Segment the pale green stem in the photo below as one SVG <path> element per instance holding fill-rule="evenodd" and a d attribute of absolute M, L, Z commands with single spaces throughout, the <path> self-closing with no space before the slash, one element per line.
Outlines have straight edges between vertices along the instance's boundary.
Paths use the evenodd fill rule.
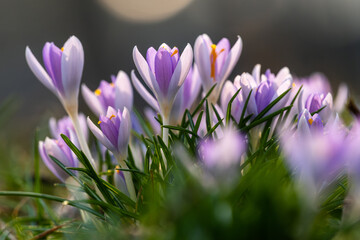
<path fill-rule="evenodd" d="M 72 114 L 69 110 L 68 112 L 68 116 L 69 115 L 73 123 L 76 134 L 77 135 L 81 150 L 83 151 L 85 155 L 89 160 L 93 166 L 94 169 L 98 168 L 97 167 L 93 158 L 92 157 L 90 150 L 86 141 L 85 136 L 81 127 L 80 124 L 77 111 L 74 111 Z"/>
<path fill-rule="evenodd" d="M 137 197 L 136 194 L 135 189 L 132 178 L 131 173 L 132 172 L 126 171 L 122 171 L 124 175 L 125 179 L 126 186 L 132 200 L 136 202 Z M 121 168 L 124 169 L 128 170 L 129 169 L 126 164 L 123 157 L 119 155 L 114 154 Z"/>
<path fill-rule="evenodd" d="M 162 138 L 164 142 L 165 145 L 168 146 L 169 133 L 169 129 L 167 128 L 163 128 L 162 131 Z M 162 116 L 163 120 L 163 125 L 169 125 L 169 117 L 167 116 Z M 164 162 L 165 167 L 167 167 L 167 159 L 166 159 L 164 154 L 162 150 L 162 155 Z"/>

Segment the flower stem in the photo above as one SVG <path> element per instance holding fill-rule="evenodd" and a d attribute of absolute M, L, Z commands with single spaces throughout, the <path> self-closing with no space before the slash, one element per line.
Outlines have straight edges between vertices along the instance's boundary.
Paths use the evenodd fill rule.
<path fill-rule="evenodd" d="M 169 131 L 169 129 L 167 128 L 162 128 L 162 138 L 163 140 L 165 145 L 168 146 L 168 142 L 169 136 L 168 137 Z M 169 117 L 165 116 L 162 116 L 163 120 L 163 125 L 169 125 Z M 164 160 L 164 164 L 166 168 L 167 166 L 167 159 L 166 159 L 164 154 L 162 150 L 162 155 Z"/>
<path fill-rule="evenodd" d="M 68 112 L 68 114 L 70 117 L 73 123 L 76 134 L 77 135 L 81 150 L 83 151 L 85 155 L 89 160 L 95 169 L 97 167 L 93 158 L 92 157 L 91 153 L 85 138 L 82 128 L 81 128 L 77 112 L 72 113 Z"/>
<path fill-rule="evenodd" d="M 136 194 L 135 189 L 132 178 L 131 173 L 132 172 L 127 171 L 123 171 L 124 176 L 126 185 L 131 199 L 136 202 L 137 197 Z M 123 160 L 124 158 L 119 155 L 114 154 L 121 168 L 124 169 L 128 170 L 129 169 L 126 164 L 124 160 Z"/>

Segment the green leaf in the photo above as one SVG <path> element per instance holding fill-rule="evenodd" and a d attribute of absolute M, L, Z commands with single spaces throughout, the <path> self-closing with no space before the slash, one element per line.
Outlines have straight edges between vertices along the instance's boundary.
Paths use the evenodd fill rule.
<path fill-rule="evenodd" d="M 235 99 L 239 93 L 241 89 L 241 86 L 232 97 L 229 102 L 227 107 L 226 118 L 226 124 L 228 125 L 230 120 L 232 104 Z"/>

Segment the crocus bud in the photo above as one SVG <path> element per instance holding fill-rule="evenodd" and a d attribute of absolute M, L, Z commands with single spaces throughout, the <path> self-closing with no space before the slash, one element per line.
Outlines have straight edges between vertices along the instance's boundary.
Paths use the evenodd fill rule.
<path fill-rule="evenodd" d="M 133 103 L 133 92 L 128 75 L 124 71 L 119 71 L 118 76 L 111 76 L 111 84 L 105 81 L 101 81 L 99 87 L 95 91 L 91 91 L 84 83 L 82 86 L 82 94 L 85 101 L 94 114 L 98 116 L 102 114 L 105 115 L 108 108 L 110 106 L 113 108 L 122 110 L 125 107 L 131 110 Z"/>
<path fill-rule="evenodd" d="M 43 58 L 45 69 L 40 64 L 31 51 L 29 47 L 26 47 L 25 55 L 28 65 L 36 77 L 49 89 L 55 94 L 68 112 L 72 113 L 77 112 L 78 106 L 78 97 L 79 89 L 84 63 L 84 53 L 82 45 L 78 38 L 72 35 L 65 43 L 61 49 L 53 43 L 46 43 L 43 49 Z"/>
<path fill-rule="evenodd" d="M 214 103 L 218 102 L 217 101 L 223 85 L 231 73 L 237 62 L 240 56 L 242 49 L 242 41 L 239 35 L 235 44 L 231 48 L 229 40 L 226 38 L 222 38 L 217 44 L 213 44 L 213 43 L 207 34 L 202 34 L 196 39 L 194 48 L 194 52 L 195 62 L 198 67 L 199 71 L 202 81 L 204 91 L 208 92 L 215 83 L 217 84 L 211 95 L 210 100 Z"/>
<path fill-rule="evenodd" d="M 56 176 L 63 182 L 70 176 L 56 164 L 50 157 L 51 156 L 58 160 L 67 167 L 78 167 L 78 161 L 75 155 L 63 140 L 64 139 L 60 138 L 58 140 L 46 138 L 44 142 L 42 141 L 39 142 L 39 152 L 42 159 L 44 163 L 51 172 Z M 73 131 L 68 128 L 69 138 L 76 146 L 78 146 L 78 142 Z"/>
<path fill-rule="evenodd" d="M 111 107 L 108 107 L 107 113 L 105 116 L 101 114 L 98 123 L 100 127 L 99 129 L 89 118 L 87 119 L 88 127 L 99 141 L 112 152 L 116 156 L 120 156 L 123 160 L 127 155 L 127 149 L 130 135 L 131 127 L 131 121 L 129 112 L 125 106 L 122 112 Z"/>

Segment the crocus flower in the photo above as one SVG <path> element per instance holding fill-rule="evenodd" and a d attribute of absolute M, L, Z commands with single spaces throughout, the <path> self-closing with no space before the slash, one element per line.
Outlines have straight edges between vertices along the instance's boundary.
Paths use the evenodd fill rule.
<path fill-rule="evenodd" d="M 152 47 L 147 50 L 146 61 L 135 46 L 133 52 L 134 62 L 142 78 L 149 89 L 150 89 L 154 96 L 151 95 L 140 82 L 133 71 L 131 74 L 132 81 L 135 87 L 140 94 L 155 110 L 159 110 L 162 116 L 164 121 L 168 121 L 175 97 L 189 72 L 193 59 L 193 55 L 191 46 L 188 43 L 180 57 L 179 51 L 175 46 L 172 50 L 167 44 L 162 44 L 157 51 Z"/>
<path fill-rule="evenodd" d="M 245 139 L 240 133 L 235 130 L 231 129 L 225 129 L 222 137 L 216 140 L 211 139 L 207 139 L 201 142 L 199 146 L 199 153 L 200 159 L 203 163 L 206 168 L 212 171 L 217 171 L 219 172 L 228 171 L 232 168 L 240 165 L 240 160 L 241 156 L 245 153 L 246 149 Z"/>
<path fill-rule="evenodd" d="M 303 133 L 306 134 L 311 134 L 311 132 L 323 132 L 323 128 L 324 128 L 323 122 L 321 119 L 320 115 L 316 114 L 313 115 L 313 117 L 307 109 L 304 109 L 302 113 L 300 115 L 298 122 L 298 131 Z"/>
<path fill-rule="evenodd" d="M 54 44 L 47 42 L 43 48 L 43 58 L 45 69 L 40 64 L 31 51 L 29 47 L 27 47 L 25 52 L 27 63 L 34 74 L 43 84 L 55 94 L 68 112 L 77 112 L 78 106 L 78 97 L 79 89 L 84 63 L 84 53 L 82 45 L 78 38 L 72 35 L 65 43 L 61 49 Z"/>
<path fill-rule="evenodd" d="M 234 81 L 234 83 L 230 82 L 231 81 L 226 81 L 223 88 L 220 99 L 222 111 L 225 113 L 227 112 L 228 105 L 231 99 L 234 95 L 240 88 L 240 76 L 237 76 Z M 234 100 L 231 107 L 231 115 L 238 121 L 240 120 L 241 114 L 243 110 L 245 101 L 244 100 L 243 96 L 240 91 Z"/>
<path fill-rule="evenodd" d="M 49 170 L 63 182 L 70 176 L 56 164 L 50 157 L 51 156 L 57 159 L 67 167 L 78 167 L 78 161 L 75 155 L 63 140 L 64 139 L 60 138 L 58 140 L 46 138 L 44 142 L 42 141 L 39 142 L 39 152 L 42 159 L 45 164 Z M 71 129 L 68 129 L 69 138 L 77 147 L 78 145 L 77 139 L 74 133 Z"/>
<path fill-rule="evenodd" d="M 341 130 L 333 125 L 327 128 L 327 130 L 323 132 L 319 131 L 311 131 L 311 134 L 305 134 L 300 131 L 293 133 L 284 134 L 281 138 L 281 142 L 284 150 L 286 161 L 296 180 L 299 185 L 300 189 L 309 202 L 316 205 L 318 203 L 321 192 L 327 190 L 342 172 L 346 164 L 348 155 L 348 144 L 346 132 Z"/>
<path fill-rule="evenodd" d="M 133 103 L 133 92 L 128 75 L 124 71 L 119 71 L 118 76 L 111 76 L 111 84 L 106 81 L 101 81 L 99 87 L 95 91 L 91 91 L 84 83 L 82 86 L 82 93 L 85 101 L 94 114 L 98 116 L 102 114 L 105 115 L 108 108 L 110 106 L 113 108 L 122 110 L 125 107 L 131 110 Z"/>
<path fill-rule="evenodd" d="M 292 86 L 292 77 L 287 66 L 281 69 L 276 76 L 269 70 L 267 70 L 264 75 L 260 75 L 260 65 L 256 65 L 251 76 L 249 73 L 243 73 L 240 78 L 240 87 L 242 88 L 241 92 L 243 96 L 246 100 L 252 89 L 247 108 L 247 114 L 253 114 L 253 118 L 257 115 L 263 110 L 274 100 L 287 90 Z M 271 113 L 284 107 L 287 102 L 289 98 L 290 94 L 286 94 L 278 103 L 273 106 L 267 114 Z"/>
<path fill-rule="evenodd" d="M 127 169 L 127 164 L 126 166 L 125 160 L 127 156 L 127 149 L 129 142 L 131 127 L 131 123 L 130 114 L 125 106 L 122 112 L 118 108 L 117 112 L 113 107 L 108 107 L 106 116 L 100 115 L 99 121 L 100 129 L 91 121 L 89 117 L 87 118 L 88 125 L 90 129 L 97 139 L 107 148 L 113 153 L 119 164 L 121 168 Z M 133 183 L 130 172 L 123 172 L 126 181 L 127 189 L 130 194 L 131 199 L 135 201 L 136 197 L 135 189 Z"/>
<path fill-rule="evenodd" d="M 50 132 L 53 138 L 59 138 L 61 134 L 63 134 L 70 138 L 70 131 L 75 132 L 75 129 L 71 120 L 68 116 L 64 116 L 64 117 L 58 120 L 58 121 L 54 118 L 50 118 L 49 122 L 49 126 Z M 86 139 L 88 139 L 88 130 L 85 115 L 81 113 L 79 115 L 79 119 L 80 125 L 83 130 Z"/>
<path fill-rule="evenodd" d="M 319 114 L 320 114 L 323 121 L 327 122 L 330 118 L 334 117 L 334 112 L 341 113 L 347 101 L 348 95 L 348 89 L 346 85 L 342 84 L 339 86 L 335 100 L 333 102 L 333 95 L 331 89 L 330 84 L 328 80 L 323 74 L 319 73 L 315 73 L 306 78 L 302 78 L 294 80 L 298 87 L 303 86 L 300 94 L 297 100 L 297 107 L 300 112 L 305 108 L 312 112 L 318 111 L 320 108 L 325 107 Z"/>
<path fill-rule="evenodd" d="M 216 103 L 223 85 L 231 73 L 237 62 L 240 56 L 242 49 L 242 41 L 239 36 L 234 46 L 230 49 L 230 41 L 226 38 L 222 38 L 217 44 L 213 44 L 213 43 L 207 34 L 202 34 L 196 39 L 194 48 L 194 52 L 195 62 L 198 67 L 200 76 L 202 80 L 203 88 L 204 92 L 208 92 L 215 83 L 217 84 L 211 95 L 210 100 L 211 102 Z"/>
<path fill-rule="evenodd" d="M 131 121 L 129 112 L 125 106 L 122 112 L 111 107 L 108 107 L 106 115 L 101 115 L 98 122 L 100 129 L 91 121 L 88 116 L 87 122 L 89 128 L 98 140 L 116 156 L 120 156 L 123 158 L 125 158 L 127 154 L 127 148 L 129 140 L 131 127 Z"/>

